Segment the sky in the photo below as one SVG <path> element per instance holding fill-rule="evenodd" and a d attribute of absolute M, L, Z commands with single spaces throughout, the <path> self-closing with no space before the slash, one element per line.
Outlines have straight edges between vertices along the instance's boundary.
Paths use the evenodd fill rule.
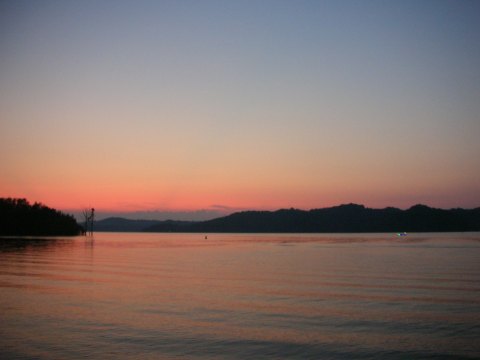
<path fill-rule="evenodd" d="M 318 208 L 353 202 L 376 208 L 391 206 L 406 208 L 418 203 L 441 208 L 480 207 L 480 1 L 304 1 L 300 0 L 216 1 L 0 1 L 0 197 L 24 197 L 68 212 L 93 207 L 103 213 L 144 214 L 221 214 L 243 209 Z"/>

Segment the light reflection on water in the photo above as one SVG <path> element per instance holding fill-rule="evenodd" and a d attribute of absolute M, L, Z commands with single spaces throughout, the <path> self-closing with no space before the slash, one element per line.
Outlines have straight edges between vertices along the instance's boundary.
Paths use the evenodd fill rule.
<path fill-rule="evenodd" d="M 402 239 L 388 234 L 283 235 L 273 234 L 210 234 L 206 240 L 203 234 L 131 234 L 99 233 L 93 238 L 0 238 L 0 358 L 16 359 L 137 358 L 189 358 L 200 359 L 221 358 L 370 359 L 439 358 L 480 358 L 480 234 L 414 234 Z"/>

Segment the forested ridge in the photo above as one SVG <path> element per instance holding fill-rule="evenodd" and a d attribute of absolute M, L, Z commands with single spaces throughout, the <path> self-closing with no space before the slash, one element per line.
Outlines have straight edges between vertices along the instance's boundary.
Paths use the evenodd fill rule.
<path fill-rule="evenodd" d="M 30 204 L 26 199 L 18 198 L 0 198 L 0 235 L 9 235 L 13 236 L 20 235 L 45 236 L 68 235 L 78 235 L 82 230 L 72 215 L 66 214 L 37 202 Z"/>
<path fill-rule="evenodd" d="M 283 209 L 275 211 L 247 211 L 234 213 L 224 217 L 202 222 L 162 222 L 144 230 L 154 232 L 272 232 L 287 233 L 304 232 L 308 233 L 349 232 L 438 232 L 461 231 L 480 231 L 480 208 L 472 209 L 441 209 L 433 208 L 423 205 L 416 205 L 406 210 L 390 207 L 382 209 L 373 209 L 357 204 L 346 204 L 329 208 L 315 209 L 307 211 L 295 209 Z"/>

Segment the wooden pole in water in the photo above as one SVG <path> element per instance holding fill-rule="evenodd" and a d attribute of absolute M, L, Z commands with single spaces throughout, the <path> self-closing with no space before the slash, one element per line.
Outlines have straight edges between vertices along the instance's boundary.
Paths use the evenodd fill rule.
<path fill-rule="evenodd" d="M 93 235 L 94 219 L 94 213 L 95 209 L 93 208 L 91 209 L 90 222 L 90 235 L 94 236 Z"/>
<path fill-rule="evenodd" d="M 87 209 L 84 209 L 82 212 L 82 214 L 84 218 L 84 227 L 83 232 L 85 236 L 88 235 L 89 231 L 89 213 Z"/>

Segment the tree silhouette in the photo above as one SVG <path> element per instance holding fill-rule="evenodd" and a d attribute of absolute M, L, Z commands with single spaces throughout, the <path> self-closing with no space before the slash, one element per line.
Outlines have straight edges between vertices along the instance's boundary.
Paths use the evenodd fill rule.
<path fill-rule="evenodd" d="M 40 203 L 34 203 L 32 206 L 26 199 L 4 198 L 0 198 L 0 235 L 77 235 L 81 232 L 81 228 L 72 215 L 64 214 L 54 209 L 48 207 Z"/>

